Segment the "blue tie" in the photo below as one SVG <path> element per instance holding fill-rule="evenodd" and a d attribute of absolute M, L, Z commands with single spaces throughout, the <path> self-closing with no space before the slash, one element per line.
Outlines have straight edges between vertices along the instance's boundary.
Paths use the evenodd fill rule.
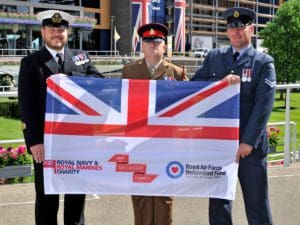
<path fill-rule="evenodd" d="M 235 63 L 237 59 L 240 54 L 239 52 L 235 52 L 233 55 L 233 60 Z"/>

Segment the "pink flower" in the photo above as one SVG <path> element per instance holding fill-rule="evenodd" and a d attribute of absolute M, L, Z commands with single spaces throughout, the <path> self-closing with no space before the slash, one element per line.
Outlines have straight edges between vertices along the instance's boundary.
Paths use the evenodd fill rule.
<path fill-rule="evenodd" d="M 17 149 L 19 154 L 24 154 L 26 151 L 26 147 L 23 145 L 19 146 Z"/>
<path fill-rule="evenodd" d="M 17 152 L 13 152 L 13 150 L 10 154 L 10 157 L 15 160 L 19 157 L 18 156 Z"/>

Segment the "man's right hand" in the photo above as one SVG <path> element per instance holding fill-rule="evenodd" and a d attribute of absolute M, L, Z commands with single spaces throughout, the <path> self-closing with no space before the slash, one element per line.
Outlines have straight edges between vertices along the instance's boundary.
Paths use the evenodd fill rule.
<path fill-rule="evenodd" d="M 230 84 L 236 84 L 240 83 L 240 76 L 233 74 L 229 74 L 223 78 L 222 81 L 225 81 L 229 83 Z"/>
<path fill-rule="evenodd" d="M 44 145 L 42 144 L 36 144 L 38 145 L 31 146 L 30 149 L 31 152 L 34 160 L 35 160 L 36 163 L 41 163 L 43 162 L 45 158 L 45 154 Z"/>

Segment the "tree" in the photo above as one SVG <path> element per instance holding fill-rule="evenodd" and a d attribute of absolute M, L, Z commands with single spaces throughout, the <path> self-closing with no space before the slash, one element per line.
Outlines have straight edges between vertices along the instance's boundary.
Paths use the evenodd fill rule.
<path fill-rule="evenodd" d="M 300 0 L 289 0 L 280 7 L 276 13 L 274 20 L 272 22 L 268 22 L 266 28 L 262 30 L 259 34 L 263 39 L 262 46 L 267 48 L 270 55 L 274 57 L 275 64 L 278 83 L 293 83 L 300 79 L 300 74 L 300 9 Z"/>

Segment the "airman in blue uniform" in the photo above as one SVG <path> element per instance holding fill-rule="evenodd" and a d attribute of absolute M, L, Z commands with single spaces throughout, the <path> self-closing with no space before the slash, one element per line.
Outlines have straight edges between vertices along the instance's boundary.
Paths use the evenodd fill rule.
<path fill-rule="evenodd" d="M 273 224 L 268 194 L 267 163 L 268 143 L 266 126 L 272 109 L 275 95 L 276 78 L 273 58 L 266 54 L 260 52 L 253 48 L 251 44 L 251 38 L 254 33 L 254 27 L 253 22 L 255 18 L 255 12 L 247 8 L 235 7 L 224 11 L 223 16 L 227 23 L 227 35 L 230 41 L 231 46 L 212 50 L 208 54 L 204 61 L 203 67 L 199 69 L 191 80 L 211 81 L 224 80 L 232 84 L 240 82 L 241 86 L 240 99 L 240 134 L 239 147 L 237 151 L 236 160 L 239 164 L 238 175 L 243 194 L 246 212 L 249 225 L 269 225 Z M 209 203 L 209 219 L 210 225 L 232 225 L 232 201 L 221 199 L 210 198 Z"/>

